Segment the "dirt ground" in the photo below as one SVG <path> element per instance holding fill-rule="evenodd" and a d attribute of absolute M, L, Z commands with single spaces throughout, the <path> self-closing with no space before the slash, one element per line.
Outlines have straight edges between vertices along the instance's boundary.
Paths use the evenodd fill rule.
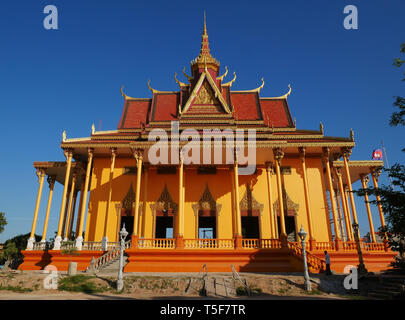
<path fill-rule="evenodd" d="M 67 276 L 66 272 L 59 272 L 58 277 L 58 289 L 44 289 L 44 279 L 50 275 L 40 271 L 11 271 L 0 272 L 0 300 L 82 300 L 115 299 L 219 299 L 214 294 L 210 294 L 206 297 L 199 296 L 197 274 L 157 273 L 124 273 L 124 290 L 119 292 L 115 289 L 117 276 L 113 274 L 100 274 L 84 278 L 91 283 L 90 289 L 78 290 L 82 292 L 64 291 L 61 285 Z M 312 293 L 304 291 L 304 280 L 302 274 L 276 274 L 240 273 L 240 277 L 245 280 L 250 288 L 256 289 L 256 294 L 250 297 L 246 296 L 236 296 L 235 299 L 363 299 L 361 292 L 347 292 L 343 287 L 343 275 L 334 275 L 328 277 L 324 275 L 311 275 Z M 207 277 L 231 277 L 232 273 L 209 273 Z M 194 285 L 186 292 L 190 277 L 195 278 Z"/>

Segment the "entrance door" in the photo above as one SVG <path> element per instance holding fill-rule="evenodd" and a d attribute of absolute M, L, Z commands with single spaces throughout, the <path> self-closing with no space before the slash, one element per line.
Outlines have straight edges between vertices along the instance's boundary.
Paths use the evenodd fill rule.
<path fill-rule="evenodd" d="M 133 231 L 134 217 L 132 216 L 121 216 L 120 231 L 123 227 L 125 223 L 125 228 L 128 233 L 128 234 L 125 240 L 126 241 L 130 240 L 132 233 L 133 235 Z"/>
<path fill-rule="evenodd" d="M 259 239 L 260 237 L 259 224 L 259 220 L 257 216 L 249 216 L 251 217 L 246 216 L 242 216 L 242 236 L 243 238 L 252 239 Z"/>
<path fill-rule="evenodd" d="M 216 218 L 215 216 L 211 216 L 207 217 L 199 216 L 198 221 L 198 237 L 201 239 L 212 239 L 216 238 Z"/>
<path fill-rule="evenodd" d="M 156 223 L 155 238 L 173 238 L 173 217 L 171 216 L 157 216 L 156 219 Z"/>
<path fill-rule="evenodd" d="M 285 225 L 287 236 L 287 240 L 291 242 L 296 242 L 296 234 L 295 217 L 293 216 L 285 216 Z M 281 234 L 280 219 L 279 215 L 277 218 L 278 224 L 278 228 L 279 234 Z"/>

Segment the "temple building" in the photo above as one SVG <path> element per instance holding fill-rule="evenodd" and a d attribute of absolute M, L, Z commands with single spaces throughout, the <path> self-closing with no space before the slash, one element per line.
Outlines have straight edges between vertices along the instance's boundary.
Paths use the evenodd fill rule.
<path fill-rule="evenodd" d="M 231 265 L 238 271 L 288 272 L 302 270 L 302 247 L 297 234 L 302 226 L 307 232 L 306 247 L 309 267 L 312 272 L 320 272 L 324 267 L 324 250 L 328 251 L 333 262 L 332 269 L 341 273 L 346 265 L 357 265 L 359 261 L 356 239 L 358 235 L 358 217 L 351 185 L 360 179 L 365 189 L 370 179 L 377 188 L 383 161 L 350 161 L 351 151 L 355 144 L 353 131 L 348 137 L 325 137 L 322 123 L 317 130 L 297 129 L 287 101 L 292 89 L 277 97 L 261 97 L 260 92 L 264 85 L 264 79 L 259 87 L 240 91 L 232 90 L 237 74 L 227 80 L 228 68 L 220 74 L 220 64 L 210 53 L 207 29 L 204 19 L 200 54 L 191 63 L 190 76 L 183 70 L 186 83 L 174 78 L 178 86 L 178 91 L 159 91 L 147 83 L 152 97 L 144 98 L 129 97 L 122 87 L 123 109 L 118 129 L 109 131 L 96 131 L 93 124 L 90 137 L 68 138 L 64 131 L 61 143 L 66 162 L 33 162 L 40 182 L 31 233 L 20 270 L 42 269 L 49 264 L 66 271 L 69 261 L 77 261 L 79 270 L 85 270 L 93 257 L 97 259 L 118 247 L 120 230 L 124 227 L 129 232 L 125 252 L 129 259 L 123 271 L 198 272 L 205 263 L 208 271 L 231 271 Z M 380 205 L 373 214 L 366 195 L 365 202 L 371 238 L 369 243 L 359 241 L 365 264 L 369 272 L 387 269 L 395 254 L 388 246 L 383 236 L 378 243 L 374 235 L 380 226 L 374 226 L 372 215 L 378 214 L 379 225 L 385 226 L 384 214 Z M 63 187 L 62 200 L 55 205 L 60 206 L 57 234 L 53 242 L 46 242 L 47 228 L 55 182 Z M 50 186 L 41 241 L 35 242 L 35 234 L 45 178 Z M 72 257 L 62 253 L 76 247 L 78 255 Z"/>

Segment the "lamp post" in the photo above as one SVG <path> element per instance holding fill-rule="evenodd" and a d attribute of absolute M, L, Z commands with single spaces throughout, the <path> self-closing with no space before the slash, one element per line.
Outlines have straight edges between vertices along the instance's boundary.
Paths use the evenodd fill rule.
<path fill-rule="evenodd" d="M 352 225 L 354 231 L 354 235 L 357 247 L 358 254 L 359 258 L 358 273 L 360 274 L 364 274 L 368 272 L 364 264 L 364 262 L 361 249 L 359 234 L 359 226 L 357 222 L 354 222 Z"/>
<path fill-rule="evenodd" d="M 120 291 L 123 289 L 123 256 L 125 248 L 125 238 L 127 237 L 128 233 L 125 228 L 125 224 L 124 223 L 123 227 L 119 233 L 120 237 L 120 251 L 119 266 L 117 284 L 117 290 Z"/>
<path fill-rule="evenodd" d="M 306 235 L 307 237 L 307 232 L 304 230 L 302 224 L 299 232 L 298 233 L 299 238 L 301 239 L 302 247 L 302 252 L 304 267 L 304 273 L 305 285 L 306 291 L 311 291 L 311 285 L 309 276 L 308 271 L 306 255 L 306 250 L 305 245 L 306 247 L 305 241 Z"/>

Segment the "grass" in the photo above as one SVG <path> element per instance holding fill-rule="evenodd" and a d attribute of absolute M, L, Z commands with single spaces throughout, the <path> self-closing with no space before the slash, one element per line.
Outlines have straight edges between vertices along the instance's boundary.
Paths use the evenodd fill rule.
<path fill-rule="evenodd" d="M 319 290 L 317 289 L 313 289 L 310 291 L 303 290 L 304 293 L 310 295 L 320 295 L 323 293 Z"/>
<path fill-rule="evenodd" d="M 74 275 L 76 276 L 71 276 L 63 278 L 59 281 L 58 286 L 58 290 L 63 291 L 77 292 L 81 292 L 90 294 L 100 292 L 104 292 L 110 289 L 101 285 L 97 285 L 97 284 L 91 281 L 91 280 L 95 278 L 94 276 L 80 275 Z"/>
<path fill-rule="evenodd" d="M 239 296 L 247 296 L 248 294 L 247 290 L 244 286 L 240 286 L 236 288 L 236 295 Z M 260 294 L 262 293 L 262 289 L 258 287 L 253 286 L 249 286 L 249 291 L 250 289 L 251 294 Z"/>
<path fill-rule="evenodd" d="M 31 292 L 34 290 L 29 288 L 24 288 L 20 286 L 13 286 L 9 285 L 7 286 L 0 286 L 0 290 L 7 290 L 19 293 Z"/>

